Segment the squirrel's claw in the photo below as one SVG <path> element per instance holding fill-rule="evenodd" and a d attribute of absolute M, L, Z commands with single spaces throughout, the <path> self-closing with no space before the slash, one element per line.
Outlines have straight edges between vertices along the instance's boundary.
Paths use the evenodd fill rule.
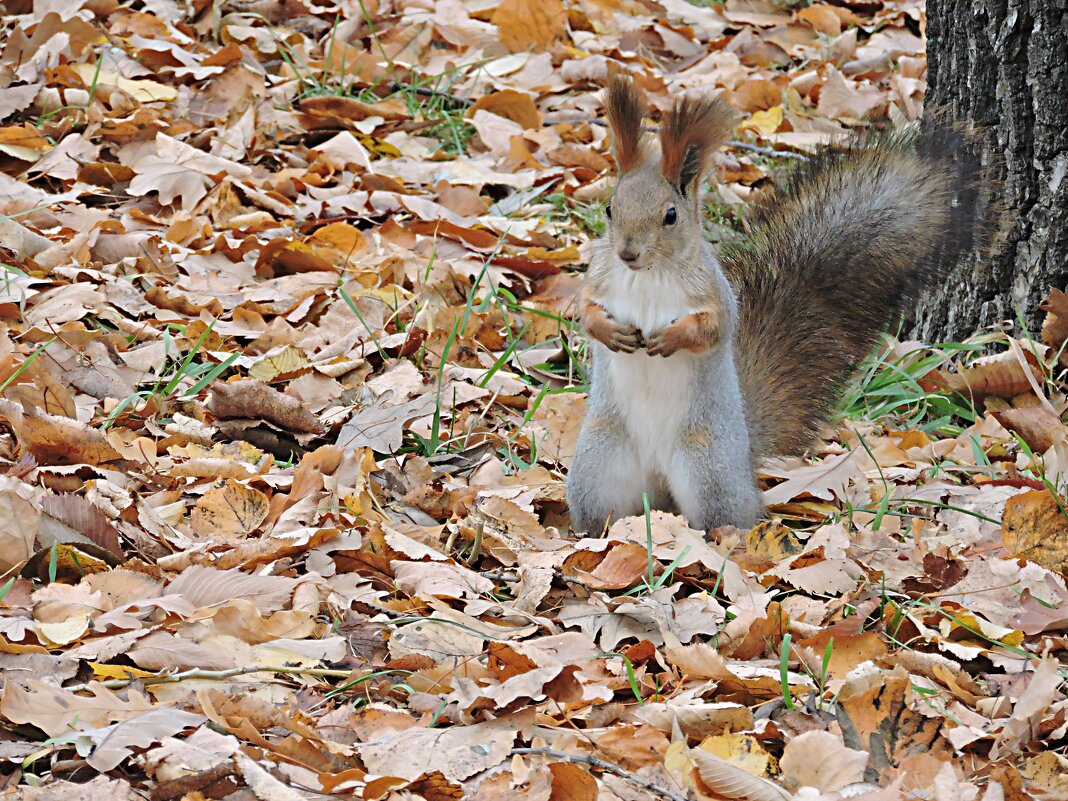
<path fill-rule="evenodd" d="M 668 331 L 665 329 L 651 336 L 646 344 L 646 348 L 649 355 L 667 357 L 675 353 L 677 349 L 668 339 L 665 335 Z"/>
<path fill-rule="evenodd" d="M 604 343 L 610 350 L 617 352 L 632 353 L 639 349 L 643 345 L 641 333 L 635 326 L 623 325 L 617 325 L 605 340 Z"/>
<path fill-rule="evenodd" d="M 689 314 L 673 322 L 650 336 L 647 342 L 647 350 L 650 355 L 669 356 L 681 350 L 685 350 L 699 353 L 709 350 L 719 342 L 718 312 L 714 310 L 704 310 Z"/>

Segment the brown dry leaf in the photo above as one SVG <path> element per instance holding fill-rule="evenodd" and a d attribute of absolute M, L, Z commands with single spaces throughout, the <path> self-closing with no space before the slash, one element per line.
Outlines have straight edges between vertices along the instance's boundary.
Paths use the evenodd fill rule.
<path fill-rule="evenodd" d="M 1026 367 L 1012 350 L 978 358 L 956 373 L 937 372 L 920 383 L 935 389 L 943 388 L 964 394 L 979 397 L 990 395 L 1012 397 L 1031 390 L 1035 383 L 1043 380 L 1036 358 L 1027 347 L 1022 350 L 1026 358 Z"/>
<path fill-rule="evenodd" d="M 767 475 L 787 479 L 764 493 L 764 501 L 769 505 L 784 503 L 804 495 L 827 499 L 834 497 L 841 499 L 846 497 L 846 490 L 850 482 L 856 480 L 863 480 L 863 472 L 860 465 L 865 455 L 864 451 L 859 448 L 850 452 L 831 457 L 818 464 L 787 470 L 772 468 L 766 468 L 761 471 Z"/>
<path fill-rule="evenodd" d="M 777 562 L 790 558 L 801 550 L 801 546 L 790 528 L 772 521 L 759 524 L 745 535 L 745 552 L 747 557 L 758 562 Z"/>
<path fill-rule="evenodd" d="M 46 495 L 41 499 L 40 508 L 45 515 L 56 520 L 120 560 L 123 555 L 117 532 L 108 519 L 106 514 L 83 497 L 65 493 L 58 495 Z M 51 544 L 46 541 L 41 544 Z"/>
<path fill-rule="evenodd" d="M 1068 565 L 1068 521 L 1061 501 L 1046 490 L 1035 490 L 1013 496 L 1006 501 L 1002 524 L 1002 542 L 1006 550 L 1012 554 L 1052 569 L 1063 571 Z"/>
<path fill-rule="evenodd" d="M 622 543 L 609 549 L 604 558 L 589 572 L 577 570 L 575 574 L 590 586 L 599 589 L 624 589 L 630 587 L 646 573 L 648 561 L 646 550 L 634 543 Z"/>
<path fill-rule="evenodd" d="M 727 0 L 724 15 L 731 22 L 767 27 L 788 23 L 790 18 L 781 6 L 776 5 L 768 0 Z"/>
<path fill-rule="evenodd" d="M 1022 611 L 1012 618 L 1012 625 L 1030 635 L 1038 634 L 1048 631 L 1068 630 L 1068 589 L 1058 584 L 1051 576 L 1046 576 L 1046 584 L 1051 589 L 1053 598 L 1060 603 L 1043 602 L 1034 597 L 1029 589 L 1025 589 L 1021 596 L 1020 603 Z"/>
<path fill-rule="evenodd" d="M 197 608 L 206 608 L 223 604 L 236 596 L 251 601 L 261 613 L 269 613 L 283 608 L 290 600 L 299 581 L 290 577 L 265 575 L 251 575 L 236 569 L 221 570 L 195 565 L 185 569 L 166 586 L 167 594 L 181 595 Z"/>
<path fill-rule="evenodd" d="M 100 465 L 120 459 L 120 455 L 109 443 L 103 433 L 80 422 L 39 412 L 32 409 L 24 409 L 9 401 L 0 399 L 0 418 L 6 421 L 14 431 L 20 446 L 33 455 L 39 464 L 59 465 L 83 463 L 93 465 Z"/>
<path fill-rule="evenodd" d="M 465 116 L 469 118 L 474 116 L 480 109 L 515 122 L 523 129 L 540 129 L 542 122 L 542 116 L 530 95 L 526 93 L 508 89 L 483 95 L 465 112 Z"/>
<path fill-rule="evenodd" d="M 1040 661 L 1034 671 L 1029 674 L 1027 686 L 1017 699 L 1010 718 L 997 738 L 992 756 L 996 759 L 1001 752 L 1016 753 L 1023 746 L 1039 738 L 1039 725 L 1044 719 L 1052 714 L 1051 705 L 1058 694 L 1061 683 L 1060 672 L 1060 663 L 1055 659 L 1047 657 Z"/>
<path fill-rule="evenodd" d="M 942 759 L 948 759 L 948 746 L 938 739 L 941 722 L 913 711 L 907 704 L 906 693 L 912 685 L 905 670 L 899 667 L 877 684 L 847 698 L 843 697 L 840 703 L 841 712 L 850 728 L 850 735 L 846 742 L 847 746 L 856 750 L 861 746 L 867 747 L 871 756 L 869 767 L 880 775 L 887 773 L 909 754 L 926 751 Z"/>
<path fill-rule="evenodd" d="M 809 649 L 818 662 L 817 670 L 824 671 L 824 656 L 832 640 L 830 659 L 826 663 L 827 676 L 844 680 L 848 674 L 862 663 L 873 661 L 887 655 L 887 648 L 881 637 L 874 631 L 856 633 L 836 632 L 834 627 L 828 627 L 812 637 L 794 640 L 798 646 Z"/>
<path fill-rule="evenodd" d="M 739 767 L 754 776 L 770 778 L 775 768 L 775 760 L 763 747 L 758 739 L 750 734 L 737 734 L 728 732 L 706 738 L 699 744 L 698 748 L 728 762 L 735 767 Z"/>
<path fill-rule="evenodd" d="M 833 66 L 828 66 L 827 73 L 820 95 L 818 110 L 821 115 L 850 124 L 868 119 L 874 110 L 885 103 L 884 93 L 875 86 L 859 84 L 848 80 Z"/>
<path fill-rule="evenodd" d="M 669 663 L 679 668 L 683 675 L 692 678 L 720 679 L 729 676 L 730 672 L 723 658 L 714 647 L 707 643 L 694 643 L 685 647 L 672 632 L 664 632 L 664 655 Z"/>
<path fill-rule="evenodd" d="M 490 19 L 491 24 L 497 27 L 501 43 L 511 52 L 524 52 L 547 49 L 567 35 L 567 16 L 561 0 L 504 0 L 496 9 Z"/>
<path fill-rule="evenodd" d="M 132 801 L 141 797 L 134 792 L 132 785 L 123 779 L 112 778 L 106 775 L 98 775 L 86 782 L 58 781 L 39 787 L 31 785 L 17 787 L 16 793 L 18 801 L 70 801 L 75 798 L 79 801 Z"/>
<path fill-rule="evenodd" d="M 226 479 L 217 483 L 198 501 L 191 514 L 190 527 L 200 537 L 230 541 L 244 538 L 257 529 L 266 518 L 269 510 L 269 502 L 266 495 L 233 479 Z"/>
<path fill-rule="evenodd" d="M 398 562 L 392 564 L 398 590 L 428 600 L 434 598 L 475 598 L 484 593 L 492 592 L 494 587 L 492 582 L 467 568 L 453 564 L 429 562 Z"/>
<path fill-rule="evenodd" d="M 549 765 L 549 770 L 552 775 L 552 790 L 549 801 L 595 801 L 599 794 L 597 782 L 587 770 L 577 764 L 568 762 L 554 762 Z"/>
<path fill-rule="evenodd" d="M 37 493 L 27 484 L 9 476 L 0 476 L 0 573 L 5 573 L 27 561 L 35 550 L 35 541 L 38 533 L 40 513 L 38 508 L 31 501 Z"/>
<path fill-rule="evenodd" d="M 1068 429 L 1054 412 L 1043 406 L 1033 406 L 1022 408 L 1013 408 L 992 412 L 993 417 L 1008 430 L 1019 435 L 1033 452 L 1037 454 L 1044 453 L 1057 442 L 1063 442 L 1068 434 Z"/>
<path fill-rule="evenodd" d="M 1063 366 L 1068 362 L 1068 348 L 1063 347 L 1068 340 L 1068 293 L 1055 287 L 1040 308 L 1048 313 L 1041 328 L 1043 343 L 1050 347 L 1058 356 L 1059 363 Z"/>
<path fill-rule="evenodd" d="M 213 385 L 207 408 L 220 419 L 265 419 L 287 430 L 310 433 L 320 433 L 323 429 L 321 422 L 294 398 L 285 395 L 259 380 L 249 379 L 228 383 L 219 382 Z"/>

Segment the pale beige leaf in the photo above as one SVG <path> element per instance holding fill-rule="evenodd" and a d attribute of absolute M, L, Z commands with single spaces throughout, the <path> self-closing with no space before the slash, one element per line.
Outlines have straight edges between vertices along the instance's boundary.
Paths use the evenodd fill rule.
<path fill-rule="evenodd" d="M 695 764 L 698 775 L 703 783 L 714 792 L 729 799 L 745 799 L 745 801 L 788 801 L 790 794 L 766 779 L 754 776 L 742 768 L 700 749 L 691 749 L 688 754 Z"/>
<path fill-rule="evenodd" d="M 850 749 L 845 746 L 840 736 L 827 731 L 814 730 L 805 732 L 788 741 L 779 765 L 788 787 L 813 787 L 823 792 L 834 792 L 849 784 L 863 781 L 869 756 L 867 752 Z"/>

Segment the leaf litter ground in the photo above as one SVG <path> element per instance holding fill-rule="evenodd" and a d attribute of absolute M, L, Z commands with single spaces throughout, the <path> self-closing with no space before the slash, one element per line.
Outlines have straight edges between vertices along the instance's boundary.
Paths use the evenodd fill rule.
<path fill-rule="evenodd" d="M 708 188 L 708 236 L 722 241 L 785 166 L 860 124 L 901 125 L 920 116 L 926 77 L 922 2 L 828 4 L 596 2 L 246 3 L 16 2 L 9 4 L 0 64 L 4 279 L 0 294 L 0 574 L 0 784 L 9 798 L 295 799 L 339 794 L 361 798 L 870 798 L 1065 798 L 1068 516 L 1062 499 L 1068 454 L 1060 376 L 1068 327 L 1068 295 L 1052 292 L 1042 335 L 990 333 L 963 344 L 888 343 L 846 397 L 844 421 L 809 459 L 768 465 L 762 478 L 775 519 L 752 530 L 691 531 L 682 519 L 654 512 L 584 538 L 570 533 L 562 489 L 582 414 L 585 344 L 572 318 L 586 243 L 598 233 L 612 168 L 597 95 L 611 68 L 630 71 L 658 109 L 684 90 L 719 90 L 743 119 Z"/>

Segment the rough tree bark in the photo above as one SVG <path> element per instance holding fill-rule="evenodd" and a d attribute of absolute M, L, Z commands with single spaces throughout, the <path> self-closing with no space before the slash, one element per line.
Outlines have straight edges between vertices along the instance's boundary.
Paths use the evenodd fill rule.
<path fill-rule="evenodd" d="M 959 263 L 943 292 L 924 299 L 916 313 L 914 335 L 926 341 L 959 339 L 1001 320 L 1014 320 L 1019 309 L 1033 334 L 1038 332 L 1038 305 L 1052 287 L 1068 289 L 1068 0 L 927 0 L 928 71 L 927 108 L 946 106 L 957 118 L 975 121 L 981 128 L 981 160 L 1003 179 L 1003 230 L 988 249 Z"/>

